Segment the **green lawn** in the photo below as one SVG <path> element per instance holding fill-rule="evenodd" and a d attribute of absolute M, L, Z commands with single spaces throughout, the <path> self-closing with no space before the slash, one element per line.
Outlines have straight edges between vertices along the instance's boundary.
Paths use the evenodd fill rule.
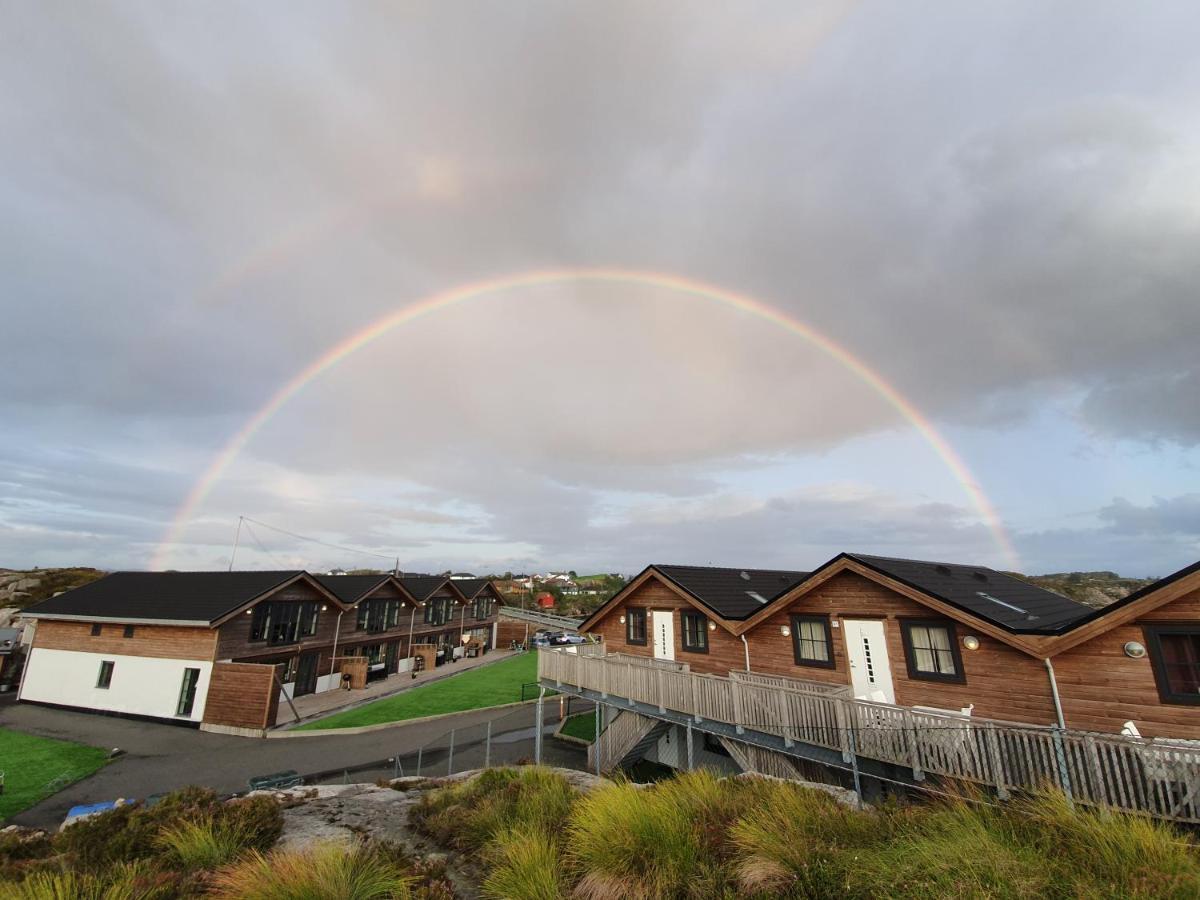
<path fill-rule="evenodd" d="M 0 822 L 33 805 L 73 782 L 92 774 L 104 764 L 108 753 L 101 749 L 65 741 L 44 738 L 0 727 L 0 768 L 4 773 L 4 789 L 0 797 Z"/>
<path fill-rule="evenodd" d="M 466 672 L 300 726 L 297 730 L 319 730 L 365 726 L 501 705 L 521 700 L 521 685 L 537 681 L 537 653 L 531 652 Z"/>
<path fill-rule="evenodd" d="M 592 743 L 595 739 L 595 714 L 593 710 L 568 717 L 563 723 L 558 733 Z"/>

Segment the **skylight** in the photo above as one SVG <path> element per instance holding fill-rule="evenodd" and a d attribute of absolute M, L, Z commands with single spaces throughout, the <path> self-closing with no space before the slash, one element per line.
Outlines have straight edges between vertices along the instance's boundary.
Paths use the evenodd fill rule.
<path fill-rule="evenodd" d="M 769 601 L 757 592 L 753 591 L 746 591 L 745 593 L 750 597 L 760 604 L 765 604 Z"/>
<path fill-rule="evenodd" d="M 1027 610 L 1001 600 L 983 591 L 977 591 L 976 594 L 985 599 L 1009 609 L 1022 614 L 1029 615 Z"/>

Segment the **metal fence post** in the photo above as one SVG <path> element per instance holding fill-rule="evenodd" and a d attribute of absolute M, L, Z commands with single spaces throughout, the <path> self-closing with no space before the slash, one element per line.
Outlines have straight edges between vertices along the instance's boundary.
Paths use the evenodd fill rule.
<path fill-rule="evenodd" d="M 852 768 L 854 788 L 860 808 L 863 804 L 863 801 L 859 769 L 857 761 L 857 753 L 855 732 L 852 724 L 847 730 L 847 741 L 850 753 L 850 760 L 852 764 Z"/>
<path fill-rule="evenodd" d="M 419 777 L 421 773 L 422 761 L 423 745 L 418 747 L 417 755 L 416 776 Z"/>
<path fill-rule="evenodd" d="M 485 753 L 484 768 L 490 768 L 490 751 L 492 727 L 492 721 L 489 719 L 486 724 Z"/>
<path fill-rule="evenodd" d="M 545 688 L 539 686 L 539 694 L 535 706 L 535 725 L 534 729 L 535 733 L 535 764 L 540 765 L 542 761 L 542 747 L 543 737 L 542 732 L 544 719 L 543 715 Z"/>
<path fill-rule="evenodd" d="M 594 706 L 595 718 L 595 727 L 593 747 L 593 751 L 595 759 L 595 772 L 598 777 L 601 773 L 601 753 L 600 755 L 603 716 L 602 711 L 602 705 L 597 701 Z"/>
<path fill-rule="evenodd" d="M 686 741 L 687 763 L 687 771 L 691 772 L 694 768 L 694 755 L 693 728 L 689 719 L 686 726 Z"/>
<path fill-rule="evenodd" d="M 453 774 L 453 761 L 455 737 L 456 730 L 452 729 L 450 733 L 448 753 L 447 774 L 448 776 Z"/>

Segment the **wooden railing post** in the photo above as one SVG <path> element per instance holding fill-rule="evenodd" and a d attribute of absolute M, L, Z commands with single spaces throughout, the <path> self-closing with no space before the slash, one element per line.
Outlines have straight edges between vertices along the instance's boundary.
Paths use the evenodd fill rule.
<path fill-rule="evenodd" d="M 695 722 L 700 723 L 702 719 L 700 712 L 699 689 L 700 681 L 698 676 L 692 675 L 690 678 L 690 692 L 692 708 L 691 712 Z"/>
<path fill-rule="evenodd" d="M 994 723 L 988 722 L 985 726 L 984 736 L 989 760 L 997 792 L 997 797 L 1002 800 L 1007 799 L 1009 795 L 1007 787 L 1003 756 L 1001 750 L 998 736 Z"/>
<path fill-rule="evenodd" d="M 1093 798 L 1109 805 L 1110 801 L 1105 775 L 1101 763 L 1095 739 L 1092 735 L 1088 734 L 1083 739 L 1085 748 L 1095 783 Z"/>
<path fill-rule="evenodd" d="M 791 693 L 780 689 L 776 694 L 780 708 L 779 711 L 779 718 L 785 747 L 790 748 L 794 745 L 794 730 L 792 726 L 791 704 L 789 700 Z"/>
<path fill-rule="evenodd" d="M 907 708 L 902 708 L 901 719 L 901 726 L 904 737 L 914 779 L 920 781 L 924 779 L 924 773 L 920 753 L 920 741 L 917 731 L 912 711 Z"/>
<path fill-rule="evenodd" d="M 741 691 L 742 687 L 739 681 L 731 679 L 729 682 L 733 706 L 734 723 L 737 734 L 744 734 L 744 721 L 743 700 Z"/>
<path fill-rule="evenodd" d="M 633 692 L 633 673 L 634 667 L 632 662 L 626 662 L 626 689 L 625 694 L 627 703 L 631 707 L 635 706 L 635 701 L 632 696 Z"/>
<path fill-rule="evenodd" d="M 664 700 L 665 691 L 664 686 L 665 670 L 661 667 L 657 667 L 655 682 L 658 708 L 660 713 L 666 712 Z"/>
<path fill-rule="evenodd" d="M 835 702 L 835 717 L 838 733 L 838 747 L 842 752 L 843 762 L 851 762 L 853 755 L 850 748 L 849 732 L 850 728 L 849 701 L 839 697 Z"/>

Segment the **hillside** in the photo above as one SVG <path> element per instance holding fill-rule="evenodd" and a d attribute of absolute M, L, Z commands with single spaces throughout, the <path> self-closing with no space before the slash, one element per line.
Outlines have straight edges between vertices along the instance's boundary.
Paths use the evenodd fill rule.
<path fill-rule="evenodd" d="M 1015 577 L 1095 608 L 1103 608 L 1154 582 L 1153 578 L 1140 579 L 1122 577 L 1111 571 L 1056 573 L 1029 576 L 1018 573 L 1010 573 Z"/>
<path fill-rule="evenodd" d="M 75 588 L 99 579 L 106 573 L 91 567 L 70 567 L 27 570 L 15 570 L 0 568 L 0 607 L 13 606 L 22 608 L 41 601 L 63 591 Z"/>

